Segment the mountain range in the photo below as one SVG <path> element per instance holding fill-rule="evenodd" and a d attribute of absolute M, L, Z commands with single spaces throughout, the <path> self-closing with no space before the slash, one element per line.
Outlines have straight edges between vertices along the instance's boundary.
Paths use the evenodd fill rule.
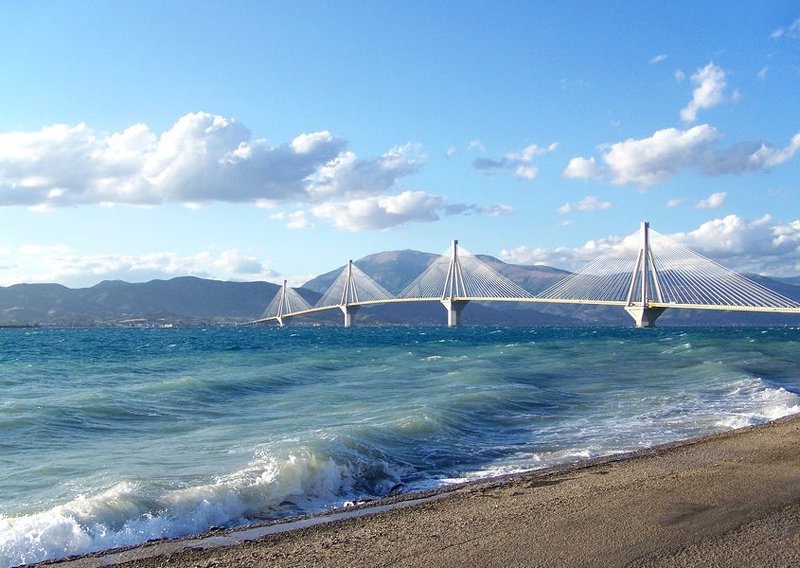
<path fill-rule="evenodd" d="M 175 325 L 204 325 L 244 323 L 259 318 L 279 289 L 278 285 L 266 282 L 225 282 L 194 277 L 179 277 L 142 283 L 107 280 L 89 288 L 73 289 L 57 284 L 21 284 L 0 288 L 0 326 Z M 463 312 L 464 325 L 630 325 L 631 321 L 623 310 L 609 307 L 507 303 L 486 304 L 470 303 Z M 398 293 L 424 270 L 438 255 L 409 250 L 375 253 L 356 261 L 356 265 L 392 293 Z M 363 307 L 356 316 L 357 325 L 444 325 L 445 310 L 436 302 Z M 750 324 L 800 325 L 800 316 L 750 313 L 702 312 L 687 310 L 668 310 L 659 320 L 659 325 L 727 325 Z M 535 295 L 570 274 L 566 271 L 544 266 L 528 266 L 509 264 L 490 256 L 480 255 L 480 259 L 492 268 Z M 343 266 L 305 282 L 298 291 L 311 304 L 315 303 L 339 275 Z M 800 277 L 782 279 L 748 276 L 754 280 L 790 298 L 800 300 Z M 311 325 L 340 323 L 341 315 L 337 310 L 297 320 L 299 324 Z"/>

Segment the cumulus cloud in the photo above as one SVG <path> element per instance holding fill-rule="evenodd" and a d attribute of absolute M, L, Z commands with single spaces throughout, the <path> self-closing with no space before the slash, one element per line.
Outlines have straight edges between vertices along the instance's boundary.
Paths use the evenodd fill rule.
<path fill-rule="evenodd" d="M 719 143 L 722 137 L 717 129 L 707 124 L 702 124 L 684 130 L 672 128 L 657 131 L 650 137 L 624 140 L 604 147 L 602 158 L 605 167 L 601 168 L 591 159 L 580 157 L 572 158 L 561 176 L 577 179 L 586 179 L 604 174 L 616 185 L 635 185 L 642 189 L 647 189 L 663 182 L 686 169 L 695 169 L 706 175 L 713 176 L 771 170 L 792 159 L 800 149 L 800 132 L 794 135 L 786 147 L 778 148 L 763 142 L 743 142 L 727 148 L 720 148 Z"/>
<path fill-rule="evenodd" d="M 712 194 L 708 197 L 700 201 L 696 204 L 696 208 L 701 209 L 715 209 L 720 207 L 726 202 L 727 196 L 726 192 L 718 192 Z"/>
<path fill-rule="evenodd" d="M 711 108 L 720 104 L 724 101 L 724 90 L 726 86 L 726 74 L 724 70 L 711 62 L 704 67 L 698 70 L 691 76 L 691 80 L 695 87 L 691 101 L 680 112 L 681 119 L 685 122 L 695 122 L 699 110 Z"/>
<path fill-rule="evenodd" d="M 499 159 L 493 159 L 481 157 L 473 159 L 473 167 L 490 174 L 498 170 L 513 170 L 515 176 L 521 179 L 532 180 L 538 175 L 538 169 L 533 163 L 534 158 L 538 156 L 553 152 L 558 148 L 559 143 L 555 142 L 545 147 L 541 147 L 535 144 L 530 145 L 520 151 L 509 153 Z"/>
<path fill-rule="evenodd" d="M 356 199 L 343 203 L 326 203 L 311 209 L 314 215 L 332 222 L 336 227 L 353 232 L 389 228 L 411 222 L 429 222 L 438 220 L 447 204 L 445 198 L 418 191 L 407 191 L 398 195 L 378 196 Z"/>
<path fill-rule="evenodd" d="M 651 65 L 660 63 L 666 60 L 668 55 L 664 54 L 658 54 L 650 59 L 649 62 Z"/>
<path fill-rule="evenodd" d="M 776 149 L 763 143 L 753 152 L 747 156 L 747 166 L 750 168 L 763 170 L 773 168 L 778 166 L 793 158 L 800 148 L 800 131 L 793 136 L 789 145 L 782 149 Z"/>
<path fill-rule="evenodd" d="M 664 235 L 698 253 L 718 262 L 729 269 L 742 273 L 751 273 L 774 276 L 795 276 L 800 273 L 800 219 L 784 223 L 775 220 L 769 215 L 749 220 L 733 214 L 701 224 L 696 230 Z M 599 256 L 610 251 L 624 251 L 632 254 L 634 259 L 640 243 L 638 230 L 624 237 L 612 236 L 589 241 L 580 247 L 534 248 L 523 245 L 501 251 L 499 257 L 508 262 L 533 265 L 541 264 L 571 270 L 578 270 Z"/>
<path fill-rule="evenodd" d="M 589 179 L 599 177 L 602 175 L 602 169 L 597 165 L 594 157 L 589 158 L 577 157 L 573 157 L 569 162 L 567 166 L 561 175 L 566 178 L 577 179 Z"/>
<path fill-rule="evenodd" d="M 404 177 L 416 172 L 424 160 L 413 146 L 396 147 L 375 159 L 362 159 L 346 149 L 346 141 L 326 131 L 300 134 L 288 143 L 272 146 L 262 139 L 252 139 L 249 131 L 235 120 L 203 112 L 184 115 L 167 131 L 158 136 L 143 124 L 133 125 L 122 132 L 109 134 L 95 131 L 84 124 L 48 126 L 37 132 L 0 133 L 0 206 L 23 205 L 55 208 L 83 204 L 157 205 L 167 201 L 185 204 L 201 204 L 217 201 L 268 204 L 316 202 L 333 196 L 375 195 L 386 191 Z"/>
<path fill-rule="evenodd" d="M 611 145 L 603 157 L 611 175 L 612 183 L 619 185 L 633 184 L 644 188 L 648 188 L 669 178 L 680 170 L 697 162 L 712 146 L 721 137 L 716 129 L 708 125 L 699 125 L 686 130 L 670 128 L 655 132 L 651 137 L 642 139 L 629 139 Z"/>
<path fill-rule="evenodd" d="M 339 196 L 347 196 L 354 197 L 380 194 L 392 187 L 402 178 L 416 172 L 424 160 L 418 156 L 416 147 L 410 144 L 393 148 L 375 160 L 368 161 L 360 160 L 351 152 L 344 152 L 319 168 L 318 172 L 310 177 L 311 183 L 307 188 L 309 196 L 318 200 Z"/>
<path fill-rule="evenodd" d="M 489 216 L 509 215 L 514 210 L 506 205 L 494 205 L 486 207 L 459 203 L 451 204 L 443 197 L 420 191 L 406 191 L 397 195 L 389 195 L 360 198 L 344 202 L 329 202 L 312 208 L 311 212 L 315 217 L 328 221 L 338 228 L 353 232 L 369 230 L 380 230 L 402 225 L 412 222 L 434 222 L 445 216 L 471 214 L 479 214 Z"/>
<path fill-rule="evenodd" d="M 569 213 L 574 211 L 587 212 L 606 210 L 612 208 L 612 203 L 604 201 L 595 196 L 587 196 L 576 203 L 567 203 L 559 207 L 558 211 L 563 214 Z"/>
<path fill-rule="evenodd" d="M 74 287 L 91 286 L 104 279 L 116 279 L 137 282 L 160 278 L 164 279 L 188 275 L 225 280 L 231 279 L 246 280 L 274 280 L 278 275 L 269 265 L 267 261 L 234 249 L 219 251 L 202 251 L 188 255 L 181 255 L 174 252 L 157 252 L 139 255 L 109 253 L 105 254 L 83 255 L 71 248 L 61 245 L 24 245 L 15 250 L 6 249 L 0 256 L 0 284 L 7 286 L 21 282 L 57 282 Z"/>

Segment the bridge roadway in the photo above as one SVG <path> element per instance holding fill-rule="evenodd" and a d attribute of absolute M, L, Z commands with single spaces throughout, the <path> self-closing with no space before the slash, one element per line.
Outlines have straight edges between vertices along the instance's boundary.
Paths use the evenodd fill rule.
<path fill-rule="evenodd" d="M 273 322 L 279 322 L 283 319 L 314 314 L 338 309 L 401 303 L 420 302 L 445 302 L 450 301 L 463 304 L 470 302 L 491 302 L 590 305 L 599 306 L 628 307 L 627 302 L 615 300 L 558 299 L 530 297 L 446 297 L 420 297 L 418 298 L 394 298 L 353 302 L 346 304 L 337 304 L 325 306 L 314 307 L 284 314 L 280 316 L 272 316 L 251 321 L 247 324 L 257 324 Z M 649 302 L 646 309 L 683 309 L 746 312 L 790 314 L 800 314 L 800 308 L 722 305 L 665 303 Z"/>

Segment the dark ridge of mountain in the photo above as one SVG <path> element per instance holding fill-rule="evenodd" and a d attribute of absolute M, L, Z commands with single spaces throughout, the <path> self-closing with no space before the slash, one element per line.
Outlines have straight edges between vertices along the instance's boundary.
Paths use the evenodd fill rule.
<path fill-rule="evenodd" d="M 796 301 L 800 301 L 800 276 L 795 279 L 788 278 L 771 278 L 758 275 L 748 274 L 745 277 L 760 285 L 789 298 Z M 793 279 L 796 283 L 791 283 Z"/>
<path fill-rule="evenodd" d="M 773 279 L 787 284 L 793 285 L 800 286 L 800 276 L 796 276 L 792 277 L 777 277 Z"/>
<path fill-rule="evenodd" d="M 90 288 L 72 289 L 56 284 L 22 284 L 0 289 L 0 325 L 36 324 L 57 325 L 83 325 L 112 324 L 127 320 L 141 320 L 186 324 L 246 321 L 260 317 L 279 287 L 268 282 L 226 282 L 190 277 L 180 277 L 169 280 L 155 280 L 144 283 L 130 283 L 119 281 L 104 281 Z"/>

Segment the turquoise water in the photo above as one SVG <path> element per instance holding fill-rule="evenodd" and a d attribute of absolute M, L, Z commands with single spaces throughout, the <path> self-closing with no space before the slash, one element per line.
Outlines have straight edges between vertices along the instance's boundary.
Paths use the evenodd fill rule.
<path fill-rule="evenodd" d="M 200 532 L 212 526 L 231 526 L 333 507 L 370 498 L 635 449 L 761 422 L 800 411 L 800 330 L 789 328 L 702 329 L 418 328 L 295 328 L 0 330 L 0 567 Z"/>

